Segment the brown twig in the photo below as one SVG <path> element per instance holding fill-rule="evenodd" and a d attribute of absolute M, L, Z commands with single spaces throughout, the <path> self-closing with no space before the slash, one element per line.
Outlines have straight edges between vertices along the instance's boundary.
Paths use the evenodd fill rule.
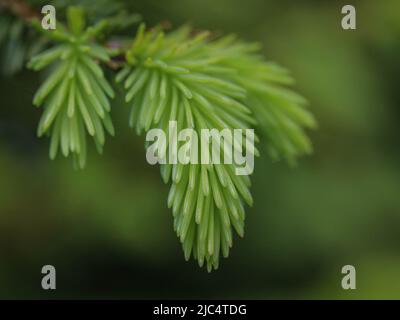
<path fill-rule="evenodd" d="M 5 8 L 12 12 L 15 15 L 21 18 L 25 21 L 29 22 L 33 19 L 37 18 L 39 19 L 41 17 L 39 12 L 38 12 L 23 0 L 0 0 L 0 8 Z"/>

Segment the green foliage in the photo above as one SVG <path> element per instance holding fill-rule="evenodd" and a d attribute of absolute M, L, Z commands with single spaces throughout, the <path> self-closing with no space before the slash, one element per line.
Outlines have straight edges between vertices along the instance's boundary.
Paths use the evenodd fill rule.
<path fill-rule="evenodd" d="M 80 7 L 84 9 L 85 15 L 89 23 L 95 23 L 105 18 L 116 15 L 124 9 L 123 3 L 119 0 L 59 0 L 55 0 L 51 3 L 60 13 L 62 17 L 66 15 L 69 7 Z M 43 1 L 47 4 L 46 0 Z"/>
<path fill-rule="evenodd" d="M 200 137 L 200 129 L 248 128 L 255 123 L 247 107 L 240 102 L 245 96 L 245 91 L 230 80 L 230 74 L 236 70 L 219 66 L 219 60 L 224 57 L 207 44 L 208 32 L 203 32 L 191 38 L 189 28 L 185 27 L 166 35 L 160 30 L 145 32 L 142 24 L 131 48 L 126 55 L 128 64 L 117 76 L 117 81 L 125 80 L 123 85 L 126 89 L 126 103 L 133 101 L 129 125 L 136 127 L 137 133 L 155 127 L 160 128 L 169 133 L 169 121 L 173 120 L 177 121 L 178 131 L 184 128 L 194 128 Z M 241 237 L 244 232 L 244 201 L 251 205 L 253 200 L 249 191 L 250 181 L 249 177 L 235 175 L 235 164 L 213 164 L 209 165 L 185 164 L 161 164 L 161 174 L 165 183 L 172 179 L 172 184 L 168 199 L 168 205 L 172 210 L 174 218 L 174 227 L 183 246 L 185 256 L 188 260 L 192 253 L 202 267 L 205 261 L 208 269 L 218 268 L 220 251 L 227 257 L 232 243 L 232 226 Z M 232 148 L 233 141 L 229 141 L 229 148 Z M 248 153 L 251 144 L 246 144 Z"/>
<path fill-rule="evenodd" d="M 104 24 L 100 23 L 94 27 L 84 30 L 84 22 L 83 13 L 79 8 L 71 7 L 68 14 L 69 22 L 68 26 L 70 31 L 57 29 L 51 32 L 51 38 L 61 43 L 56 46 L 32 58 L 28 66 L 34 70 L 39 70 L 51 64 L 55 63 L 51 72 L 36 94 L 33 103 L 37 106 L 44 105 L 44 111 L 38 127 L 38 136 L 51 131 L 50 158 L 55 158 L 60 147 L 65 158 L 72 153 L 74 162 L 77 167 L 83 168 L 85 164 L 87 151 L 86 140 L 87 133 L 92 136 L 100 154 L 105 141 L 105 128 L 109 134 L 114 135 L 114 129 L 109 114 L 111 107 L 109 99 L 114 97 L 114 92 L 96 61 L 109 62 L 109 54 L 104 48 L 91 42 L 92 38 L 103 29 Z"/>
<path fill-rule="evenodd" d="M 168 121 L 177 120 L 179 129 L 190 127 L 195 129 L 200 137 L 200 129 L 249 128 L 256 125 L 266 137 L 266 143 L 271 155 L 278 159 L 280 155 L 292 163 L 298 154 L 311 152 L 311 146 L 301 127 L 315 125 L 312 115 L 301 107 L 305 102 L 300 96 L 275 84 L 287 84 L 293 82 L 286 71 L 275 64 L 266 62 L 254 53 L 259 46 L 236 41 L 232 35 L 211 41 L 208 31 L 192 36 L 190 28 L 184 27 L 167 35 L 157 28 L 146 33 L 142 24 L 131 48 L 127 51 L 126 58 L 128 64 L 117 76 L 117 81 L 125 80 L 126 102 L 133 102 L 129 122 L 139 134 L 154 127 L 168 131 Z M 194 164 L 161 164 L 161 174 L 165 183 L 173 178 L 167 205 L 172 208 L 175 230 L 182 243 L 186 260 L 193 254 L 201 267 L 206 260 L 207 269 L 218 268 L 220 251 L 227 258 L 232 242 L 232 228 L 242 237 L 244 232 L 244 203 L 251 205 L 253 200 L 249 191 L 250 183 L 249 176 L 235 176 L 235 164 L 198 165 Z"/>
<path fill-rule="evenodd" d="M 38 129 L 38 136 L 48 133 L 51 137 L 50 156 L 54 160 L 60 148 L 64 156 L 72 155 L 76 167 L 83 168 L 86 160 L 86 140 L 88 135 L 93 137 L 97 149 L 101 153 L 105 140 L 105 130 L 113 136 L 114 130 L 110 115 L 111 105 L 110 98 L 114 98 L 114 92 L 105 77 L 100 63 L 106 63 L 112 66 L 122 66 L 116 77 L 116 82 L 123 82 L 126 102 L 132 105 L 128 124 L 140 134 L 154 128 L 161 128 L 168 134 L 170 121 L 177 120 L 177 130 L 192 127 L 200 137 L 200 129 L 240 129 L 255 128 L 273 159 L 284 159 L 293 164 L 298 156 L 312 152 L 311 144 L 304 131 L 306 127 L 315 127 L 315 121 L 311 113 L 305 109 L 306 99 L 284 87 L 294 82 L 287 71 L 274 63 L 266 62 L 260 54 L 258 45 L 237 40 L 234 36 L 216 38 L 208 32 L 195 33 L 192 29 L 186 26 L 165 35 L 160 26 L 147 32 L 142 24 L 132 43 L 127 46 L 125 38 L 119 38 L 119 44 L 116 50 L 111 50 L 102 42 L 108 36 L 107 29 L 122 25 L 120 16 L 106 20 L 101 19 L 92 27 L 87 28 L 83 8 L 71 7 L 67 11 L 68 29 L 58 22 L 57 30 L 44 32 L 45 36 L 58 44 L 31 59 L 29 67 L 37 71 L 49 66 L 49 75 L 36 94 L 34 100 L 35 105 L 45 107 Z M 220 255 L 227 257 L 233 242 L 233 229 L 240 236 L 244 236 L 245 204 L 252 206 L 253 200 L 250 191 L 250 176 L 236 175 L 237 164 L 179 164 L 160 164 L 162 180 L 166 183 L 171 183 L 167 206 L 172 209 L 175 230 L 182 244 L 185 258 L 195 257 L 200 266 L 206 265 L 208 271 L 218 268 Z M 258 156 L 259 152 L 246 137 L 244 129 L 241 138 L 226 139 L 225 144 L 236 151 L 243 145 L 247 152 Z M 126 24 L 137 21 L 137 16 L 127 15 Z M 256 134 L 255 143 L 260 140 Z M 186 143 L 180 142 L 178 148 Z M 119 59 L 109 59 L 115 56 Z"/>
<path fill-rule="evenodd" d="M 23 21 L 13 16 L 6 14 L 0 15 L 0 56 L 1 60 L 0 67 L 0 73 L 6 76 L 12 75 L 18 72 L 23 68 L 26 61 L 33 55 L 40 51 L 47 42 L 45 39 L 39 39 L 26 25 Z"/>
<path fill-rule="evenodd" d="M 21 19 L 8 12 L 2 7 L 0 7 L 0 74 L 7 76 L 11 76 L 21 71 L 27 61 L 29 61 L 34 55 L 48 47 L 50 38 L 48 34 L 43 36 L 42 34 L 34 31 L 27 19 Z M 67 19 L 67 12 L 69 7 L 78 6 L 84 10 L 85 14 L 85 18 L 89 24 L 94 24 L 102 20 L 107 19 L 110 31 L 115 30 L 122 30 L 140 21 L 141 17 L 137 14 L 128 13 L 124 8 L 124 4 L 119 0 L 55 0 L 50 4 L 57 8 L 57 20 L 60 21 Z M 42 7 L 49 4 L 47 0 L 30 0 L 25 3 L 30 6 L 29 9 Z"/>
<path fill-rule="evenodd" d="M 307 102 L 302 96 L 282 86 L 292 84 L 294 81 L 287 70 L 272 62 L 266 62 L 262 56 L 256 52 L 260 49 L 258 44 L 249 44 L 244 42 L 236 41 L 234 35 L 225 39 L 225 58 L 220 62 L 224 66 L 237 71 L 232 74 L 231 80 L 234 81 L 246 91 L 246 98 L 244 102 L 251 109 L 255 119 L 257 119 L 259 132 L 263 135 L 263 141 L 271 157 L 275 160 L 283 158 L 290 164 L 294 164 L 298 156 L 312 153 L 312 145 L 303 128 L 316 128 L 316 123 L 312 114 L 304 108 Z"/>

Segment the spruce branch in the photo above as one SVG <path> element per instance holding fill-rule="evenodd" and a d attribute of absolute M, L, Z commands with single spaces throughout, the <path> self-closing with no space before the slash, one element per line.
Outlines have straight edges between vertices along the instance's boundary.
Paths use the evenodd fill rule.
<path fill-rule="evenodd" d="M 111 59 L 105 49 L 90 41 L 102 28 L 101 21 L 98 27 L 90 27 L 85 30 L 85 22 L 82 9 L 72 6 L 68 10 L 68 30 L 62 30 L 58 29 L 56 33 L 50 31 L 53 40 L 58 41 L 60 44 L 32 58 L 28 66 L 37 71 L 51 64 L 55 63 L 52 73 L 41 86 L 35 95 L 33 103 L 37 106 L 44 105 L 44 112 L 41 118 L 38 129 L 38 137 L 51 131 L 50 157 L 54 160 L 60 147 L 65 158 L 72 153 L 75 166 L 81 168 L 85 166 L 87 150 L 86 141 L 86 131 L 93 139 L 100 154 L 105 141 L 105 130 L 111 135 L 115 133 L 109 113 L 111 109 L 110 98 L 114 98 L 114 91 L 104 76 L 103 71 L 96 61 L 107 62 Z"/>
<path fill-rule="evenodd" d="M 294 165 L 298 157 L 312 153 L 312 145 L 303 128 L 315 129 L 317 125 L 314 117 L 310 111 L 306 109 L 307 100 L 285 86 L 293 84 L 294 80 L 287 70 L 275 63 L 266 61 L 256 52 L 260 49 L 258 44 L 250 44 L 235 40 L 235 36 L 227 36 L 221 40 L 225 45 L 225 58 L 220 62 L 224 66 L 238 71 L 230 78 L 244 88 L 247 92 L 246 103 L 252 111 L 258 122 L 257 128 L 263 139 L 268 153 L 274 160 L 285 159 L 290 165 Z M 218 41 L 216 50 L 221 50 Z"/>
<path fill-rule="evenodd" d="M 159 27 L 147 32 L 142 24 L 131 48 L 126 55 L 127 65 L 117 76 L 117 81 L 123 81 L 126 92 L 126 102 L 132 102 L 130 125 L 135 128 L 138 134 L 153 127 L 160 128 L 169 133 L 169 121 L 177 120 L 178 130 L 189 127 L 195 129 L 199 137 L 201 129 L 222 129 L 249 128 L 256 123 L 249 108 L 243 102 L 247 92 L 231 80 L 230 74 L 237 72 L 233 69 L 221 66 L 220 62 L 224 56 L 214 50 L 213 45 L 208 44 L 209 32 L 203 32 L 192 38 L 190 28 L 184 27 L 165 36 Z M 200 265 L 206 264 L 208 270 L 218 269 L 220 253 L 226 258 L 233 243 L 232 228 L 242 237 L 244 233 L 245 203 L 252 205 L 253 200 L 249 191 L 250 181 L 249 176 L 237 176 L 235 172 L 236 164 L 179 164 L 161 164 L 161 174 L 165 183 L 172 182 L 168 200 L 168 207 L 172 209 L 174 220 L 174 228 L 182 244 L 186 260 L 192 255 Z M 255 146 L 246 144 L 247 152 Z M 230 141 L 229 147 L 235 146 L 235 141 Z"/>
<path fill-rule="evenodd" d="M 288 71 L 276 64 L 266 61 L 259 53 L 259 45 L 244 42 L 233 36 L 217 37 L 207 32 L 195 32 L 186 26 L 165 34 L 161 25 L 147 31 L 143 23 L 132 41 L 122 38 L 113 38 L 107 36 L 119 28 L 138 20 L 128 13 L 125 23 L 121 23 L 121 15 L 105 19 L 95 19 L 97 23 L 87 27 L 82 8 L 70 7 L 67 11 L 67 25 L 57 22 L 57 30 L 49 31 L 41 29 L 38 19 L 33 19 L 31 25 L 56 45 L 29 60 L 29 67 L 36 71 L 48 68 L 49 75 L 34 97 L 34 104 L 45 108 L 38 127 L 38 135 L 50 134 L 50 156 L 53 160 L 60 151 L 65 157 L 72 155 L 75 165 L 83 169 L 86 161 L 87 137 L 92 137 L 100 153 L 105 142 L 105 133 L 114 134 L 110 113 L 114 92 L 104 75 L 103 66 L 109 66 L 112 70 L 121 69 L 116 76 L 116 82 L 124 84 L 126 102 L 132 105 L 128 123 L 139 134 L 146 133 L 153 128 L 159 128 L 169 135 L 169 121 L 176 121 L 178 130 L 191 127 L 199 137 L 202 129 L 230 130 L 255 128 L 260 137 L 255 136 L 255 143 L 262 142 L 273 159 L 284 159 L 293 164 L 298 156 L 311 153 L 312 147 L 304 129 L 316 127 L 314 116 L 306 109 L 307 101 L 287 87 L 294 82 Z M 251 180 L 247 175 L 236 175 L 237 163 L 196 164 L 191 162 L 170 164 L 168 160 L 177 154 L 160 154 L 160 150 L 168 148 L 170 142 L 158 142 L 158 157 L 167 161 L 160 164 L 161 178 L 171 186 L 167 202 L 172 211 L 175 231 L 182 244 L 185 258 L 194 257 L 200 266 L 205 265 L 208 271 L 219 268 L 220 255 L 227 257 L 233 244 L 234 231 L 240 236 L 244 236 L 245 206 L 252 206 L 253 200 L 250 192 Z M 248 140 L 243 131 L 242 136 L 223 137 L 228 147 L 235 150 L 243 146 L 245 152 L 256 156 L 260 154 L 252 141 Z M 174 141 L 190 155 L 194 146 L 186 142 Z M 211 146 L 206 151 L 213 154 L 215 147 Z M 223 152 L 223 146 L 217 146 L 218 151 Z"/>
<path fill-rule="evenodd" d="M 43 29 L 40 22 L 43 16 L 40 12 L 40 6 L 47 4 L 46 0 L 34 0 L 30 1 L 18 0 L 0 0 L 0 10 L 4 10 L 12 14 L 8 16 L 0 16 L 0 46 L 3 42 L 10 41 L 9 45 L 14 51 L 19 50 L 14 54 L 9 54 L 8 50 L 2 55 L 6 56 L 8 61 L 3 66 L 3 73 L 9 75 L 21 70 L 25 62 L 48 45 L 48 40 L 59 41 L 60 29 L 65 32 L 65 27 L 59 18 L 67 15 L 68 8 L 78 4 L 85 12 L 86 20 L 93 22 L 94 26 L 93 28 L 97 28 L 96 35 L 100 37 L 97 42 L 107 50 L 110 54 L 111 59 L 104 63 L 111 69 L 115 70 L 119 69 L 123 62 L 123 54 L 118 55 L 114 54 L 117 50 L 121 51 L 125 44 L 126 40 L 120 37 L 108 39 L 108 35 L 117 33 L 141 21 L 141 15 L 134 13 L 130 13 L 124 9 L 121 2 L 113 0 L 56 0 L 52 3 L 57 9 L 57 29 L 50 31 Z M 87 36 L 91 36 L 91 30 Z"/>
<path fill-rule="evenodd" d="M 168 132 L 168 121 L 177 120 L 178 130 L 187 127 L 195 129 L 199 136 L 203 128 L 230 129 L 256 127 L 264 136 L 268 150 L 273 157 L 282 157 L 293 163 L 298 155 L 311 152 L 311 145 L 302 128 L 316 126 L 312 115 L 302 107 L 306 101 L 294 92 L 280 86 L 290 84 L 294 81 L 285 70 L 273 63 L 266 62 L 256 54 L 260 46 L 239 41 L 232 35 L 212 40 L 208 31 L 193 36 L 190 28 L 184 27 L 165 35 L 159 27 L 146 32 L 142 24 L 130 49 L 126 54 L 127 64 L 117 76 L 117 82 L 123 81 L 126 92 L 126 102 L 132 103 L 131 114 L 129 121 L 131 127 L 135 127 L 138 134 L 158 127 Z M 200 265 L 206 264 L 208 271 L 218 268 L 220 252 L 226 258 L 233 243 L 232 228 L 242 237 L 244 233 L 245 203 L 251 206 L 253 201 L 249 189 L 251 179 L 247 176 L 236 176 L 234 164 L 160 164 L 162 178 L 166 184 L 172 179 L 167 207 L 172 208 L 175 230 L 182 244 L 186 260 L 192 255 Z M 254 147 L 254 154 L 258 155 L 258 150 Z"/>

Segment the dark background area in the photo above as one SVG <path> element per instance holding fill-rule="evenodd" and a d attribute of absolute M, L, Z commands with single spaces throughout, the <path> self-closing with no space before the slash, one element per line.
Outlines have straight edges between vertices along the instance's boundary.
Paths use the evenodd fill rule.
<path fill-rule="evenodd" d="M 229 258 L 222 260 L 219 270 L 208 273 L 193 261 L 185 262 L 180 244 L 173 231 L 172 215 L 165 205 L 169 187 L 162 183 L 158 168 L 146 164 L 143 137 L 138 137 L 127 125 L 128 108 L 116 101 L 112 113 L 117 130 L 116 137 L 108 139 L 102 157 L 91 149 L 86 170 L 74 171 L 69 159 L 48 160 L 48 139 L 36 139 L 36 127 L 41 111 L 32 105 L 32 98 L 41 81 L 39 76 L 27 70 L 11 77 L 1 76 L 0 82 L 0 298 L 324 298 L 400 298 L 400 89 L 400 2 L 395 0 L 375 1 L 351 1 L 357 10 L 357 31 L 346 31 L 341 28 L 341 8 L 347 1 L 184 0 L 125 1 L 130 9 L 141 14 L 149 26 L 168 20 L 175 27 L 187 22 L 198 28 L 238 34 L 246 40 L 262 42 L 265 57 L 290 69 L 297 81 L 294 88 L 310 101 L 310 107 L 319 122 L 319 129 L 310 133 L 315 151 L 312 156 L 301 159 L 296 168 L 290 168 L 284 163 L 273 163 L 265 153 L 256 160 L 252 190 L 255 206 L 247 209 L 245 239 L 235 239 Z M 357 290 L 347 292 L 341 288 L 341 267 L 347 264 L 355 265 L 357 272 Z M 41 290 L 41 267 L 46 264 L 55 265 L 57 272 L 57 291 Z"/>

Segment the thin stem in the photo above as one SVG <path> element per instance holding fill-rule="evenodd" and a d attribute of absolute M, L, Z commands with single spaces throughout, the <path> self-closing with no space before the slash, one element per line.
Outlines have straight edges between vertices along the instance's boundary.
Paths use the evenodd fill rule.
<path fill-rule="evenodd" d="M 39 12 L 38 12 L 23 0 L 0 0 L 0 8 L 5 8 L 12 12 L 15 15 L 27 22 L 31 21 L 33 19 L 37 18 L 39 19 L 41 17 Z"/>

